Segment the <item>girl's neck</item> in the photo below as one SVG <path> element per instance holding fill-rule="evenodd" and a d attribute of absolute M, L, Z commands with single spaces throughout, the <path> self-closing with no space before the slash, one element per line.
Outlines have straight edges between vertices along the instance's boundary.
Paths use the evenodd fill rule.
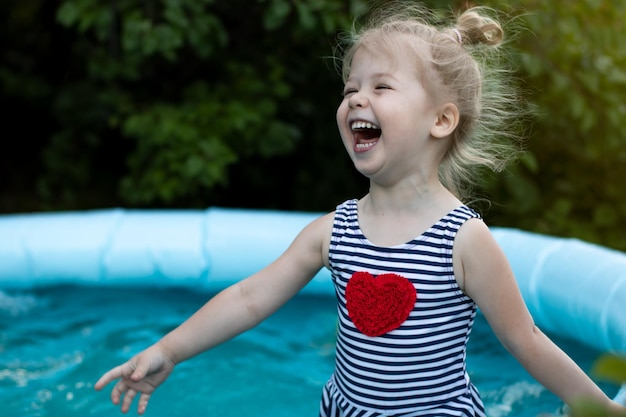
<path fill-rule="evenodd" d="M 457 207 L 461 202 L 438 181 L 432 181 L 428 183 L 417 184 L 408 182 L 391 187 L 383 187 L 371 182 L 369 192 L 362 200 L 361 208 L 372 214 L 395 213 L 409 212 L 413 213 L 417 210 L 421 210 L 425 208 L 445 210 Z"/>
<path fill-rule="evenodd" d="M 408 242 L 421 234 L 448 213 L 460 206 L 460 201 L 453 196 L 444 186 L 437 182 L 437 186 L 421 187 L 378 187 L 371 185 L 369 193 L 358 202 L 358 211 L 359 227 L 369 241 L 377 245 L 390 247 Z"/>

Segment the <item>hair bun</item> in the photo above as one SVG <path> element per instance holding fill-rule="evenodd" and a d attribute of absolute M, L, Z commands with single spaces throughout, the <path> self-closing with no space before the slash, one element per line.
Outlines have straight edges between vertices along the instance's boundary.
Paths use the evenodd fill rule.
<path fill-rule="evenodd" d="M 461 39 L 461 44 L 472 45 L 482 44 L 491 45 L 499 45 L 503 40 L 504 35 L 501 25 L 495 20 L 480 13 L 486 9 L 478 7 L 474 7 L 467 10 L 460 15 L 457 21 L 457 25 L 453 30 L 453 35 L 456 40 Z"/>

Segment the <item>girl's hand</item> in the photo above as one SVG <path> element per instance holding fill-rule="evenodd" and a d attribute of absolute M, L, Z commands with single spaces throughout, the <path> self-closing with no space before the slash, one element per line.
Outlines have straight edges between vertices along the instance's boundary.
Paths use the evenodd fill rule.
<path fill-rule="evenodd" d="M 155 344 L 132 358 L 127 362 L 112 369 L 102 375 L 95 385 L 95 390 L 100 390 L 113 380 L 120 379 L 113 388 L 111 394 L 111 400 L 116 405 L 120 404 L 120 399 L 124 396 L 121 406 L 121 411 L 126 414 L 138 392 L 140 394 L 137 407 L 137 411 L 140 415 L 144 413 L 152 393 L 169 375 L 176 364 L 168 357 L 159 344 Z"/>

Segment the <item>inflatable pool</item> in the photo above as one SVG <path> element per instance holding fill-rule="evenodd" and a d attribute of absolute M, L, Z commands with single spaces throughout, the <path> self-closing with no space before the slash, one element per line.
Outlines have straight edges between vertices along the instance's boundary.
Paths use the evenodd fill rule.
<path fill-rule="evenodd" d="M 0 289 L 29 288 L 62 284 L 113 286 L 174 286 L 218 290 L 248 275 L 269 263 L 285 249 L 300 230 L 321 213 L 265 211 L 240 209 L 210 208 L 205 210 L 134 210 L 114 209 L 74 212 L 23 214 L 0 216 Z M 558 238 L 505 228 L 492 228 L 493 232 L 511 262 L 525 300 L 538 325 L 546 331 L 575 340 L 604 352 L 626 355 L 626 254 L 574 239 Z M 302 292 L 334 295 L 328 271 L 322 270 Z"/>

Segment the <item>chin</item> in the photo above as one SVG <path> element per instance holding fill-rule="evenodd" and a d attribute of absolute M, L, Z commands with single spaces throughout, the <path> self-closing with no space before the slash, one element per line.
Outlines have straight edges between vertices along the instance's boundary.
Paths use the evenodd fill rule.
<path fill-rule="evenodd" d="M 354 166 L 357 171 L 362 175 L 370 179 L 378 172 L 378 170 L 371 167 L 364 166 L 361 164 L 355 163 Z"/>

